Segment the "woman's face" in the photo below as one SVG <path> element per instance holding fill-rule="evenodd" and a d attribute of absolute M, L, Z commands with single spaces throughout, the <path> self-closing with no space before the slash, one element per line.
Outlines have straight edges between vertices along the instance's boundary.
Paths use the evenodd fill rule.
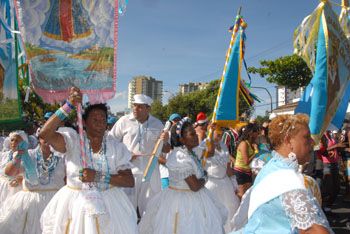
<path fill-rule="evenodd" d="M 106 114 L 103 110 L 98 109 L 95 109 L 91 110 L 85 122 L 85 125 L 88 132 L 91 132 L 95 134 L 95 135 L 99 135 L 103 136 L 105 132 L 107 127 L 107 123 Z"/>
<path fill-rule="evenodd" d="M 17 149 L 18 144 L 24 139 L 20 138 L 22 137 L 18 135 L 14 135 L 10 140 L 10 148 L 12 151 L 16 151 Z"/>
<path fill-rule="evenodd" d="M 260 131 L 252 131 L 250 134 L 251 141 L 254 142 L 256 141 L 260 133 L 258 132 Z"/>
<path fill-rule="evenodd" d="M 185 129 L 185 130 L 182 137 L 180 138 L 180 142 L 184 145 L 189 149 L 191 149 L 197 146 L 198 146 L 199 142 L 198 137 L 193 127 L 191 126 L 190 126 Z"/>
<path fill-rule="evenodd" d="M 314 142 L 311 136 L 308 126 L 302 126 L 295 136 L 293 136 L 290 140 L 291 148 L 293 153 L 294 152 L 295 153 L 299 164 L 304 164 L 310 160 L 311 155 L 313 151 Z"/>
<path fill-rule="evenodd" d="M 215 130 L 213 136 L 215 142 L 217 143 L 221 141 L 223 133 L 223 131 L 219 131 Z"/>

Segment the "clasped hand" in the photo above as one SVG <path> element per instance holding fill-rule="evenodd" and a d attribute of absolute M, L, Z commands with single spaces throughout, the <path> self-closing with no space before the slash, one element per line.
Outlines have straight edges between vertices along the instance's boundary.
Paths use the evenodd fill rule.
<path fill-rule="evenodd" d="M 84 168 L 79 171 L 79 178 L 82 182 L 86 182 L 90 183 L 91 182 L 95 182 L 95 179 L 96 171 L 92 169 L 88 168 Z"/>

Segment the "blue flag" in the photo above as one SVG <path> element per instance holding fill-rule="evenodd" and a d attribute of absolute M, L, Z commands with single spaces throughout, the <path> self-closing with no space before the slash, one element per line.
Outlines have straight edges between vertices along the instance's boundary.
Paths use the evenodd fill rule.
<path fill-rule="evenodd" d="M 311 133 L 317 142 L 327 128 L 335 117 L 339 123 L 339 116 L 344 114 L 338 108 L 344 106 L 343 100 L 348 89 L 348 83 L 350 79 L 350 44 L 339 24 L 338 18 L 331 8 L 329 2 L 321 2 L 315 11 L 302 22 L 295 34 L 294 46 L 297 52 L 306 62 L 314 74 L 313 78 L 307 87 L 295 111 L 297 113 L 307 113 L 310 117 L 309 125 Z"/>

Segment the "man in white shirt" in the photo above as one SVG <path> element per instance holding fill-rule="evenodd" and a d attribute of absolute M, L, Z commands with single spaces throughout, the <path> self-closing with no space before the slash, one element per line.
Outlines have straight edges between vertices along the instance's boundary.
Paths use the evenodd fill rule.
<path fill-rule="evenodd" d="M 124 116 L 119 119 L 113 127 L 110 132 L 115 137 L 126 145 L 128 149 L 132 154 L 132 162 L 134 166 L 132 170 L 135 180 L 135 187 L 126 192 L 134 206 L 139 209 L 139 213 L 141 218 L 145 211 L 148 200 L 161 190 L 161 184 L 159 170 L 157 166 L 155 169 L 149 182 L 142 182 L 143 173 L 147 165 L 149 158 L 157 141 L 161 136 L 167 143 L 168 134 L 161 134 L 164 127 L 160 120 L 159 120 L 150 114 L 152 99 L 144 94 L 138 94 L 134 96 L 133 108 L 132 113 Z"/>

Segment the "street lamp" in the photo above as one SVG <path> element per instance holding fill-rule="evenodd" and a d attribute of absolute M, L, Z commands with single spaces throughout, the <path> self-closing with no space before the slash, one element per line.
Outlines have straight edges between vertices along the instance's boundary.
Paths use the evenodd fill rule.
<path fill-rule="evenodd" d="M 268 91 L 269 90 L 264 87 L 256 86 L 251 86 L 250 88 L 260 89 L 264 89 L 268 94 L 270 98 L 270 113 L 272 113 L 273 106 L 272 105 L 272 98 L 271 93 Z"/>

